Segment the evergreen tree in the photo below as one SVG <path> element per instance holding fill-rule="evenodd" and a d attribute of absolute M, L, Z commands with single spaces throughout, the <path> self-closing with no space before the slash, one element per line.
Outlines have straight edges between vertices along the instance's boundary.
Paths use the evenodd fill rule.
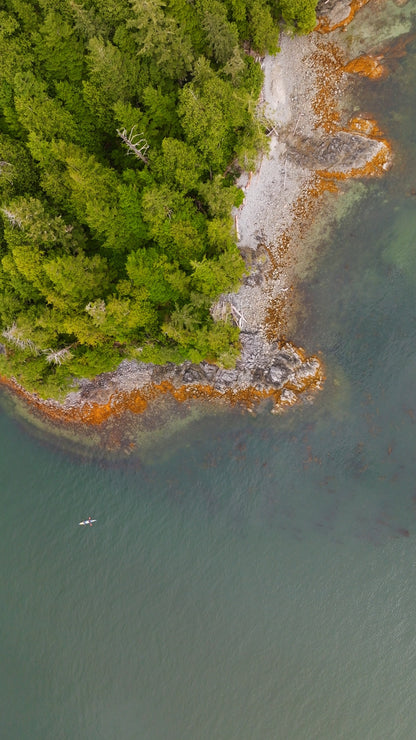
<path fill-rule="evenodd" d="M 29 388 L 48 393 L 62 389 L 72 376 L 89 375 L 114 368 L 122 356 L 160 362 L 211 359 L 230 367 L 238 354 L 238 329 L 229 322 L 214 322 L 209 311 L 213 298 L 236 287 L 246 268 L 235 244 L 231 210 L 242 202 L 243 193 L 232 182 L 242 168 L 251 168 L 267 140 L 255 110 L 263 79 L 261 68 L 247 48 L 260 54 L 277 50 L 280 19 L 296 34 L 314 26 L 316 0 L 62 0 L 4 0 L 0 17 L 0 330 L 7 354 L 1 357 L 2 371 L 12 374 Z"/>

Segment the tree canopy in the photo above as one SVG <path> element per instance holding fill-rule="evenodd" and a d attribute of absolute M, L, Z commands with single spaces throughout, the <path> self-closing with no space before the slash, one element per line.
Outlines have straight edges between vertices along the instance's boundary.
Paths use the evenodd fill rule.
<path fill-rule="evenodd" d="M 241 193 L 234 183 L 240 170 L 251 166 L 267 139 L 254 112 L 263 77 L 256 55 L 277 51 L 281 22 L 293 32 L 307 32 L 315 25 L 314 0 L 136 0 L 4 0 L 0 18 L 0 330 L 7 354 L 0 357 L 0 367 L 30 388 L 63 389 L 71 376 L 92 374 L 114 368 L 123 356 L 158 362 L 211 359 L 230 366 L 238 353 L 238 330 L 229 321 L 213 322 L 209 308 L 219 293 L 236 288 L 246 268 L 234 241 L 231 208 L 241 202 Z"/>

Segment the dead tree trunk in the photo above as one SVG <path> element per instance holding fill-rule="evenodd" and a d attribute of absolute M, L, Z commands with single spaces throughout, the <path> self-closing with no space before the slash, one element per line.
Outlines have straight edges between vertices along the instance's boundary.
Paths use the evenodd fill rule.
<path fill-rule="evenodd" d="M 145 156 L 149 146 L 142 133 L 137 134 L 135 131 L 136 126 L 133 126 L 129 134 L 125 128 L 121 130 L 117 129 L 117 133 L 129 150 L 146 165 L 148 164 L 148 158 Z"/>

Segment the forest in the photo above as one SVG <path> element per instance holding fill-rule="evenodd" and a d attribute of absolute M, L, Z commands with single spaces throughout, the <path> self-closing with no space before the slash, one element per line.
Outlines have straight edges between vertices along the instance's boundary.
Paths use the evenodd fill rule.
<path fill-rule="evenodd" d="M 259 58 L 267 52 L 276 53 L 282 27 L 289 33 L 308 33 L 315 25 L 315 0 L 70 0 L 3 0 L 0 18 L 0 328 L 1 337 L 0 372 L 45 396 L 62 393 L 74 377 L 89 377 L 115 368 L 124 357 L 157 363 L 210 360 L 230 368 L 238 357 L 239 332 L 231 320 L 214 321 L 209 310 L 219 294 L 236 289 L 246 269 L 236 245 L 231 210 L 242 202 L 243 192 L 234 184 L 241 171 L 253 168 L 260 151 L 267 148 L 266 123 L 258 113 L 257 102 L 263 79 Z"/>

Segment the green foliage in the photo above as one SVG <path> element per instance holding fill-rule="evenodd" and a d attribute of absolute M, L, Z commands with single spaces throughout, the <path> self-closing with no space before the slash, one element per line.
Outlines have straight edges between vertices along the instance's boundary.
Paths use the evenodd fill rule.
<path fill-rule="evenodd" d="M 202 0 L 200 3 L 202 18 L 202 27 L 205 33 L 208 50 L 208 55 L 214 59 L 218 64 L 223 65 L 232 57 L 235 49 L 238 48 L 238 30 L 236 25 L 228 21 L 226 7 L 218 0 Z"/>
<path fill-rule="evenodd" d="M 63 310 L 68 307 L 82 309 L 89 300 L 106 293 L 109 287 L 107 264 L 106 260 L 99 255 L 88 257 L 79 249 L 76 254 L 63 255 L 53 259 L 43 261 L 43 268 L 53 287 L 47 298 L 47 303 Z"/>
<path fill-rule="evenodd" d="M 231 81 L 221 79 L 214 71 L 205 58 L 200 58 L 195 66 L 194 79 L 180 91 L 179 113 L 186 140 L 193 145 L 200 155 L 202 161 L 211 173 L 223 172 L 233 157 L 240 136 L 245 134 L 252 125 L 252 118 L 248 111 L 248 96 L 240 89 L 236 88 Z"/>
<path fill-rule="evenodd" d="M 131 0 L 133 15 L 132 19 L 128 22 L 128 26 L 132 31 L 137 45 L 139 57 L 149 60 L 158 71 L 158 75 L 178 80 L 182 80 L 191 69 L 194 58 L 191 42 L 183 32 L 180 25 L 176 19 L 164 12 L 165 3 L 160 0 L 148 0 L 144 3 L 140 0 Z"/>
<path fill-rule="evenodd" d="M 69 140 L 73 140 L 75 136 L 75 125 L 72 115 L 62 105 L 58 99 L 50 97 L 47 93 L 47 85 L 36 78 L 32 73 L 27 72 L 23 74 L 17 73 L 14 82 L 16 91 L 14 99 L 15 107 L 21 126 L 28 131 L 38 135 L 47 140 L 58 138 Z"/>
<path fill-rule="evenodd" d="M 193 266 L 192 285 L 196 290 L 212 299 L 216 298 L 220 293 L 232 290 L 237 286 L 245 270 L 244 262 L 236 247 L 233 246 L 226 251 L 220 254 L 218 258 L 209 260 L 205 258 L 200 262 L 193 262 Z"/>
<path fill-rule="evenodd" d="M 46 12 L 43 22 L 39 27 L 38 31 L 33 33 L 32 37 L 34 44 L 34 52 L 37 60 L 41 65 L 46 78 L 51 81 L 67 79 L 74 83 L 79 83 L 82 78 L 84 63 L 84 46 L 78 36 L 69 15 L 52 8 Z M 64 17 L 68 15 L 68 20 Z"/>
<path fill-rule="evenodd" d="M 169 261 L 165 255 L 159 253 L 154 249 L 138 250 L 134 253 L 130 253 L 127 260 L 127 273 L 136 290 L 142 287 L 146 289 L 150 301 L 158 307 L 170 305 L 175 302 L 188 297 L 190 279 L 184 271 L 180 269 L 178 265 Z"/>
<path fill-rule="evenodd" d="M 318 0 L 279 0 L 278 5 L 282 18 L 290 31 L 299 34 L 306 34 L 313 30 L 316 24 L 316 16 L 315 11 Z"/>
<path fill-rule="evenodd" d="M 88 376 L 114 368 L 123 356 L 158 362 L 211 359 L 230 367 L 238 354 L 238 330 L 228 322 L 214 322 L 209 311 L 213 298 L 236 287 L 244 272 L 244 263 L 235 245 L 231 210 L 242 203 L 243 193 L 232 183 L 242 168 L 252 167 L 260 150 L 268 145 L 255 111 L 263 77 L 260 65 L 246 50 L 262 53 L 276 51 L 280 18 L 295 32 L 303 32 L 313 25 L 314 5 L 306 0 L 168 0 L 5 0 L 0 13 L 0 322 L 0 332 L 8 355 L 0 357 L 1 371 L 13 375 L 29 389 L 58 394 L 73 377 Z"/>
<path fill-rule="evenodd" d="M 0 150 L 1 154 L 0 171 L 0 193 L 1 201 L 6 202 L 16 195 L 20 195 L 24 193 L 32 193 L 37 189 L 38 175 L 34 161 L 26 147 L 19 141 L 5 134 L 0 134 Z"/>
<path fill-rule="evenodd" d="M 179 188 L 181 192 L 188 192 L 197 189 L 200 179 L 206 173 L 200 161 L 200 157 L 194 147 L 182 141 L 171 138 L 165 138 L 162 142 L 162 149 L 161 154 L 155 159 L 153 170 L 158 179 L 169 183 Z"/>
<path fill-rule="evenodd" d="M 238 352 L 238 342 L 239 332 L 237 328 L 226 322 L 220 321 L 214 322 L 211 317 L 206 317 L 204 322 L 194 314 L 193 307 L 189 304 L 185 304 L 181 310 L 175 311 L 172 315 L 169 323 L 164 324 L 163 329 L 166 336 L 172 339 L 180 345 L 186 348 L 188 357 L 194 362 L 199 362 L 205 359 L 214 360 L 223 356 L 227 365 L 229 363 L 230 357 Z"/>
<path fill-rule="evenodd" d="M 222 175 L 217 175 L 209 180 L 199 184 L 199 193 L 206 204 L 209 214 L 213 218 L 229 218 L 233 206 L 239 206 L 242 202 L 243 192 L 235 186 L 226 186 Z"/>
<path fill-rule="evenodd" d="M 163 344 L 159 341 L 158 343 L 147 342 L 141 347 L 132 350 L 131 354 L 132 358 L 140 361 L 145 362 L 163 365 L 169 362 L 179 364 L 188 358 L 188 352 L 185 348 L 170 344 Z"/>
<path fill-rule="evenodd" d="M 253 47 L 264 55 L 267 49 L 270 53 L 276 53 L 278 50 L 279 30 L 273 20 L 270 8 L 265 0 L 254 0 L 250 4 L 249 11 Z"/>

